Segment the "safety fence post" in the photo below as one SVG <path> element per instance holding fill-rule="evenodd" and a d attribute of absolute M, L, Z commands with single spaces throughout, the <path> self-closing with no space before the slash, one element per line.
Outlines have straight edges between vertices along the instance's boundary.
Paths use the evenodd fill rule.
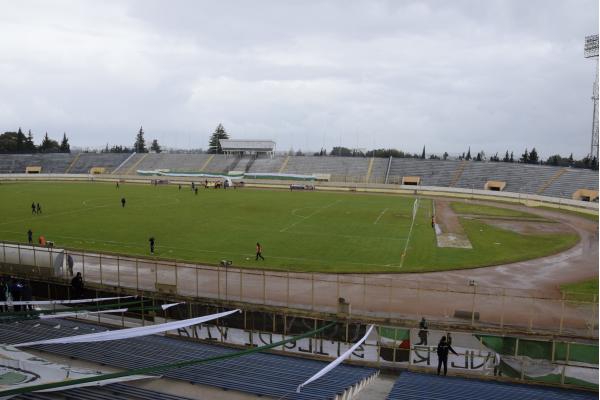
<path fill-rule="evenodd" d="M 99 253 L 99 269 L 100 281 L 100 285 L 103 286 L 103 277 L 102 260 L 102 255 L 103 254 Z"/>
<path fill-rule="evenodd" d="M 243 300 L 243 271 L 241 267 L 239 269 L 239 290 L 240 302 L 244 301 Z"/>
<path fill-rule="evenodd" d="M 267 304 L 266 303 L 266 275 L 265 270 L 262 270 L 263 290 L 263 305 Z"/>
<path fill-rule="evenodd" d="M 120 289 L 121 288 L 120 277 L 120 258 L 117 254 L 117 285 Z"/>
<path fill-rule="evenodd" d="M 311 311 L 314 311 L 315 305 L 315 287 L 314 276 L 314 272 L 312 272 L 311 275 Z"/>

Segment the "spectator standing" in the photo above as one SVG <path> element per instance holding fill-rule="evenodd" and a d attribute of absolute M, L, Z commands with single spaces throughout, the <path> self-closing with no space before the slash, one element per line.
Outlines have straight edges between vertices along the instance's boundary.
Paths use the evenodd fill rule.
<path fill-rule="evenodd" d="M 72 299 L 80 299 L 82 296 L 82 294 L 84 286 L 83 280 L 80 272 L 78 272 L 76 276 L 71 280 L 71 285 L 73 294 L 72 295 Z"/>
<path fill-rule="evenodd" d="M 440 375 L 441 367 L 443 363 L 444 369 L 444 376 L 448 375 L 447 374 L 447 364 L 449 351 L 456 355 L 458 355 L 448 342 L 446 336 L 442 336 L 438 345 L 437 348 L 438 361 L 437 374 Z"/>
<path fill-rule="evenodd" d="M 28 240 L 28 244 L 33 244 L 32 235 L 33 233 L 31 229 L 30 228 L 27 232 Z"/>
<path fill-rule="evenodd" d="M 419 324 L 419 330 L 418 335 L 420 340 L 418 344 L 416 345 L 424 345 L 426 346 L 428 342 L 428 325 L 426 320 L 423 316 Z"/>

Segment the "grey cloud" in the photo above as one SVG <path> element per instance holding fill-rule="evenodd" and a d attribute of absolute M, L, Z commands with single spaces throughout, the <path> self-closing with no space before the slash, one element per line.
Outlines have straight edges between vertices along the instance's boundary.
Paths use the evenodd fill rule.
<path fill-rule="evenodd" d="M 476 1 L 230 1 L 129 1 L 103 2 L 58 2 L 28 1 L 1 5 L 0 21 L 0 91 L 8 95 L 0 97 L 0 129 L 31 128 L 38 137 L 46 130 L 55 137 L 66 131 L 75 146 L 101 146 L 107 143 L 130 145 L 139 126 L 143 124 L 149 138 L 158 138 L 166 147 L 205 147 L 209 134 L 220 121 L 235 138 L 275 138 L 280 149 L 315 149 L 342 144 L 354 147 L 394 147 L 416 152 L 425 144 L 429 151 L 459 153 L 469 147 L 491 153 L 535 147 L 544 155 L 572 152 L 582 157 L 587 151 L 591 127 L 591 92 L 595 63 L 582 58 L 583 37 L 598 30 L 598 3 L 592 0 Z"/>

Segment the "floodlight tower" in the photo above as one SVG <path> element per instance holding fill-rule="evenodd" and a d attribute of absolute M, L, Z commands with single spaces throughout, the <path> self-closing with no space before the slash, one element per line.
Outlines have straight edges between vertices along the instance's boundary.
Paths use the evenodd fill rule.
<path fill-rule="evenodd" d="M 589 157 L 591 158 L 595 157 L 598 161 L 598 152 L 599 148 L 598 137 L 599 132 L 598 119 L 598 101 L 599 97 L 598 88 L 598 71 L 599 67 L 598 63 L 599 45 L 599 36 L 597 35 L 585 36 L 584 57 L 587 58 L 596 58 L 596 75 L 593 87 L 593 94 L 592 98 L 593 102 L 593 112 L 592 135 L 590 152 Z"/>

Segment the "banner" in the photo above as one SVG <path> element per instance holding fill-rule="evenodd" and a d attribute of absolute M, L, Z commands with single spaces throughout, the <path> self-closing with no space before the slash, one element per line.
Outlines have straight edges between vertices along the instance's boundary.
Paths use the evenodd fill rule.
<path fill-rule="evenodd" d="M 46 344 L 55 344 L 80 343 L 106 341 L 119 340 L 149 335 L 178 329 L 193 325 L 199 324 L 216 319 L 228 316 L 236 312 L 242 312 L 238 309 L 196 318 L 175 321 L 161 324 L 143 327 L 138 327 L 88 334 L 59 338 L 50 339 L 38 341 L 15 344 L 12 347 L 25 347 Z"/>
<path fill-rule="evenodd" d="M 123 296 L 121 297 L 116 297 L 94 298 L 87 299 L 67 300 L 58 300 L 36 301 L 8 301 L 0 302 L 0 305 L 6 305 L 10 306 L 19 305 L 47 305 L 70 304 L 75 304 L 106 301 L 133 298 L 138 296 Z"/>
<path fill-rule="evenodd" d="M 332 370 L 347 358 L 366 340 L 371 333 L 374 327 L 373 325 L 370 325 L 365 335 L 356 343 L 339 357 L 325 367 L 303 383 L 298 386 L 296 390 L 297 393 L 300 393 L 301 388 L 325 375 Z"/>

